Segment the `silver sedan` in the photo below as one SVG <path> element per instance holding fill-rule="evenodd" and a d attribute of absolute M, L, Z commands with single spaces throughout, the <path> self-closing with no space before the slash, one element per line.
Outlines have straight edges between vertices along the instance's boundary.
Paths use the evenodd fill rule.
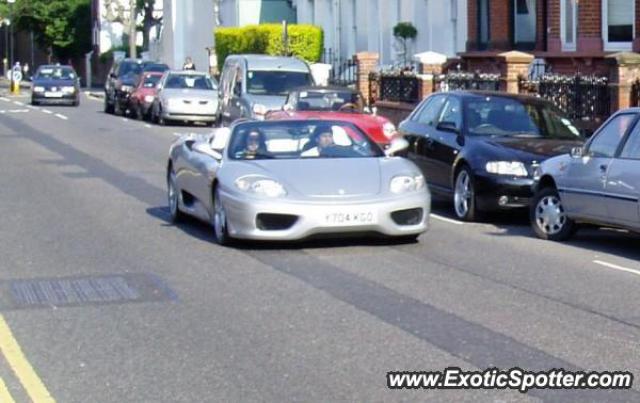
<path fill-rule="evenodd" d="M 179 138 L 171 147 L 167 170 L 168 194 L 171 218 L 178 222 L 186 213 L 212 224 L 218 244 L 227 244 L 235 239 L 274 240 L 296 240 L 322 234 L 362 233 L 415 239 L 428 228 L 431 200 L 424 178 L 412 162 L 392 155 L 408 146 L 405 140 L 397 139 L 384 152 L 353 124 L 340 121 L 291 120 L 259 122 L 252 121 L 236 123 L 229 128 L 216 129 L 211 135 L 190 135 Z"/>
<path fill-rule="evenodd" d="M 215 123 L 218 106 L 217 83 L 205 73 L 192 71 L 166 71 L 157 86 L 158 90 L 156 98 L 151 108 L 151 117 L 154 122 L 164 125 L 172 121 L 203 122 L 210 124 Z"/>

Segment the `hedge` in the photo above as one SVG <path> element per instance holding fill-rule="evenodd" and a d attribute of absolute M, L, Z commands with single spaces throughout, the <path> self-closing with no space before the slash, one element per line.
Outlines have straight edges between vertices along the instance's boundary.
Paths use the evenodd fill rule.
<path fill-rule="evenodd" d="M 226 58 L 230 54 L 242 54 L 251 53 L 258 54 L 281 55 L 285 52 L 282 40 L 282 24 L 262 24 L 260 25 L 249 25 L 242 27 L 217 28 L 214 33 L 216 54 L 219 68 L 221 69 Z M 309 25 L 288 25 L 289 41 L 289 54 L 311 62 L 317 62 L 321 58 L 323 46 L 323 32 L 320 27 Z"/>

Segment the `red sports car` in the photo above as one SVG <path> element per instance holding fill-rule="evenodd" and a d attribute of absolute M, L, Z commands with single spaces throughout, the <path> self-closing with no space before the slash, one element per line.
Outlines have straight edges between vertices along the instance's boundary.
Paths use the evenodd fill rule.
<path fill-rule="evenodd" d="M 135 88 L 130 95 L 128 107 L 129 111 L 138 119 L 148 119 L 150 115 L 150 108 L 157 94 L 157 84 L 163 76 L 163 72 L 144 72 L 141 76 Z"/>
<path fill-rule="evenodd" d="M 392 139 L 398 135 L 396 128 L 392 122 L 385 118 L 364 112 L 362 97 L 358 92 L 348 88 L 340 87 L 302 87 L 290 92 L 282 110 L 269 112 L 266 116 L 266 120 L 295 119 L 307 119 L 338 120 L 350 122 L 357 126 L 369 136 L 374 141 L 384 148 L 388 146 Z"/>

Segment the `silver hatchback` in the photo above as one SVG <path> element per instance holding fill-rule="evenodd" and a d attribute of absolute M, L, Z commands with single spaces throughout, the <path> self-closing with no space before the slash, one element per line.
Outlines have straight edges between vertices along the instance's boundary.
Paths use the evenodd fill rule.
<path fill-rule="evenodd" d="M 531 203 L 530 216 L 533 229 L 540 238 L 552 240 L 564 240 L 570 237 L 576 228 L 576 223 L 586 223 L 623 228 L 640 232 L 640 213 L 639 208 L 640 184 L 640 108 L 632 108 L 619 111 L 607 120 L 583 147 L 574 148 L 571 153 L 552 158 L 542 163 L 536 172 L 535 195 Z"/>

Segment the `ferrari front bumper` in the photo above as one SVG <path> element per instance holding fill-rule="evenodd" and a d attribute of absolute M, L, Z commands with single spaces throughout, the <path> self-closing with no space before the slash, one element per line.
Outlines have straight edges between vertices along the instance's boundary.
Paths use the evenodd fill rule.
<path fill-rule="evenodd" d="M 407 236 L 420 234 L 428 230 L 431 198 L 427 191 L 376 199 L 372 198 L 347 201 L 342 200 L 312 201 L 298 201 L 283 199 L 266 199 L 222 191 L 221 196 L 226 214 L 229 233 L 233 238 L 261 240 L 297 240 L 320 234 L 376 233 L 387 236 Z"/>

